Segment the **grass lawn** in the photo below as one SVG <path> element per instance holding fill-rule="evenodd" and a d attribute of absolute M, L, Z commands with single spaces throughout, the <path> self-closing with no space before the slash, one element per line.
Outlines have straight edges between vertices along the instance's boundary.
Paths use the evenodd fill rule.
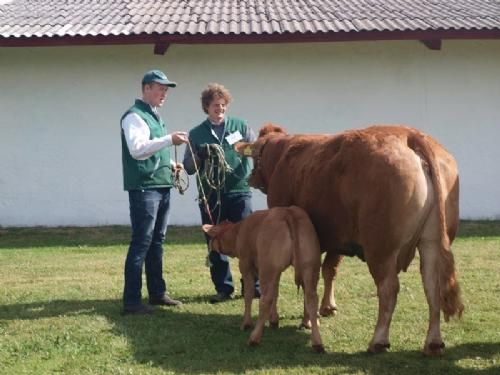
<path fill-rule="evenodd" d="M 319 356 L 310 347 L 309 332 L 296 329 L 302 315 L 302 297 L 297 293 L 291 268 L 284 275 L 281 282 L 279 307 L 281 319 L 279 330 L 266 329 L 261 346 L 252 349 L 245 344 L 249 333 L 238 330 L 244 302 L 240 297 L 224 304 L 210 305 L 207 301 L 213 290 L 205 260 L 206 252 L 200 228 L 169 227 L 165 258 L 165 274 L 170 294 L 185 303 L 179 308 L 158 308 L 153 316 L 120 316 L 123 266 L 129 238 L 129 229 L 125 227 L 74 228 L 0 228 L 0 374 L 227 374 L 231 373 L 270 374 L 500 374 L 500 222 L 462 222 L 459 239 L 453 245 L 466 310 L 462 319 L 442 324 L 443 338 L 446 344 L 445 354 L 439 358 L 423 358 L 421 352 L 426 333 L 428 314 L 416 258 L 407 273 L 400 274 L 401 289 L 391 329 L 391 350 L 386 354 L 370 355 L 365 352 L 374 329 L 377 309 L 376 289 L 364 263 L 357 259 L 346 258 L 342 263 L 336 290 L 340 313 L 335 317 L 321 318 L 321 332 L 327 353 Z M 239 270 L 234 259 L 232 267 L 239 296 Z M 254 302 L 254 317 L 258 311 Z"/>

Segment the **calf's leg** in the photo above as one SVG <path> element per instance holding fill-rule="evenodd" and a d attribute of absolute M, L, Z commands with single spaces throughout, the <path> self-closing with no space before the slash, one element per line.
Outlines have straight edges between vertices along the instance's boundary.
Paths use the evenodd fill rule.
<path fill-rule="evenodd" d="M 244 289 L 244 313 L 243 320 L 241 326 L 241 330 L 249 330 L 252 326 L 251 308 L 254 295 L 254 291 L 253 288 L 248 287 Z M 255 280 L 252 271 L 243 271 L 240 267 L 240 271 L 242 274 L 244 285 L 250 286 L 254 286 Z"/>
<path fill-rule="evenodd" d="M 318 307 L 318 303 L 319 301 L 317 293 L 317 289 L 318 277 L 317 272 L 310 272 L 313 270 L 304 270 L 304 290 L 305 304 L 310 323 L 311 323 L 311 338 L 312 346 L 315 351 L 319 353 L 323 353 L 325 352 L 319 330 Z"/>
<path fill-rule="evenodd" d="M 275 298 L 274 298 L 271 306 L 271 310 L 269 319 L 269 323 L 271 328 L 275 329 L 279 327 L 279 316 L 277 306 L 278 299 L 279 293 L 279 279 L 278 281 L 277 288 L 275 294 Z"/>
<path fill-rule="evenodd" d="M 275 274 L 259 275 L 261 291 L 261 296 L 259 300 L 259 315 L 255 327 L 250 336 L 248 343 L 251 347 L 259 344 L 261 340 L 265 324 L 269 318 L 274 300 L 277 299 L 277 295 L 280 275 L 279 273 Z"/>
<path fill-rule="evenodd" d="M 298 329 L 310 329 L 311 327 L 311 319 L 314 319 L 315 316 L 310 316 L 306 303 L 305 292 L 304 293 L 304 301 L 303 305 L 304 305 L 303 313 L 303 317 L 301 322 L 298 327 Z M 316 312 L 315 314 L 317 318 L 318 313 Z"/>

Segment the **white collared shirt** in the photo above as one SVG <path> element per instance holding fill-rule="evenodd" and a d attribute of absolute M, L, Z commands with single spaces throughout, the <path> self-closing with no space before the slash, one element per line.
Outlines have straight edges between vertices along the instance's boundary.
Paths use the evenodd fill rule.
<path fill-rule="evenodd" d="M 132 112 L 123 118 L 123 119 L 121 124 L 129 151 L 132 157 L 137 160 L 145 160 L 152 156 L 155 153 L 165 147 L 172 146 L 172 136 L 169 134 L 161 137 L 150 139 L 150 130 L 148 124 L 137 114 Z M 156 112 L 156 108 L 151 109 Z"/>

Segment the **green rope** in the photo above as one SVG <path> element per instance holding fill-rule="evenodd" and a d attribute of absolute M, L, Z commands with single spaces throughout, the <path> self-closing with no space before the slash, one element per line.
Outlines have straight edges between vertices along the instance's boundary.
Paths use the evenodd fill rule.
<path fill-rule="evenodd" d="M 225 182 L 225 178 L 226 172 L 232 172 L 231 168 L 225 160 L 223 148 L 217 144 L 206 144 L 208 157 L 205 161 L 205 165 L 202 176 L 205 180 L 210 188 L 219 192 L 223 189 Z"/>
<path fill-rule="evenodd" d="M 221 205 L 221 191 L 224 189 L 226 174 L 232 172 L 233 170 L 225 160 L 223 148 L 217 144 L 207 144 L 206 147 L 208 157 L 204 160 L 204 166 L 201 178 L 205 180 L 210 189 L 216 192 L 217 196 L 217 200 L 216 205 L 211 209 L 214 210 Z M 214 224 L 220 222 L 221 211 L 219 208 L 218 218 Z"/>
<path fill-rule="evenodd" d="M 196 160 L 195 154 L 190 141 L 188 145 L 194 163 L 196 174 L 200 189 L 201 195 L 200 199 L 202 200 L 204 207 L 211 222 L 214 225 L 220 221 L 221 211 L 219 208 L 218 218 L 214 222 L 211 211 L 221 204 L 221 190 L 223 189 L 225 181 L 225 173 L 233 171 L 227 163 L 224 156 L 224 152 L 221 146 L 216 144 L 206 144 L 206 149 L 208 157 L 205 159 L 204 164 L 203 172 L 200 172 L 200 168 Z M 217 194 L 217 201 L 212 210 L 209 206 L 207 197 L 203 187 L 202 181 L 204 178 L 211 190 L 215 190 Z M 211 266 L 208 253 L 205 260 L 207 268 Z"/>
<path fill-rule="evenodd" d="M 180 170 L 181 169 L 174 168 L 173 175 L 173 182 L 174 188 L 176 188 L 182 196 L 189 187 L 189 177 L 184 169 Z M 174 159 L 175 165 L 176 167 L 178 163 L 177 154 L 177 145 L 175 145 L 174 150 Z"/>

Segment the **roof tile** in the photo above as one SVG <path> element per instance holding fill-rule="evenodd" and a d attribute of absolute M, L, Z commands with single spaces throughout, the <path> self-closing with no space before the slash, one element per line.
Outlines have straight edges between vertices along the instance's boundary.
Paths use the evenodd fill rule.
<path fill-rule="evenodd" d="M 172 34 L 211 35 L 224 34 L 280 34 L 285 32 L 295 34 L 314 33 L 370 31 L 450 30 L 500 30 L 500 0 L 284 0 L 107 0 L 13 0 L 6 3 L 0 3 L 0 38 L 21 37 L 82 36 L 152 34 L 168 35 Z"/>

